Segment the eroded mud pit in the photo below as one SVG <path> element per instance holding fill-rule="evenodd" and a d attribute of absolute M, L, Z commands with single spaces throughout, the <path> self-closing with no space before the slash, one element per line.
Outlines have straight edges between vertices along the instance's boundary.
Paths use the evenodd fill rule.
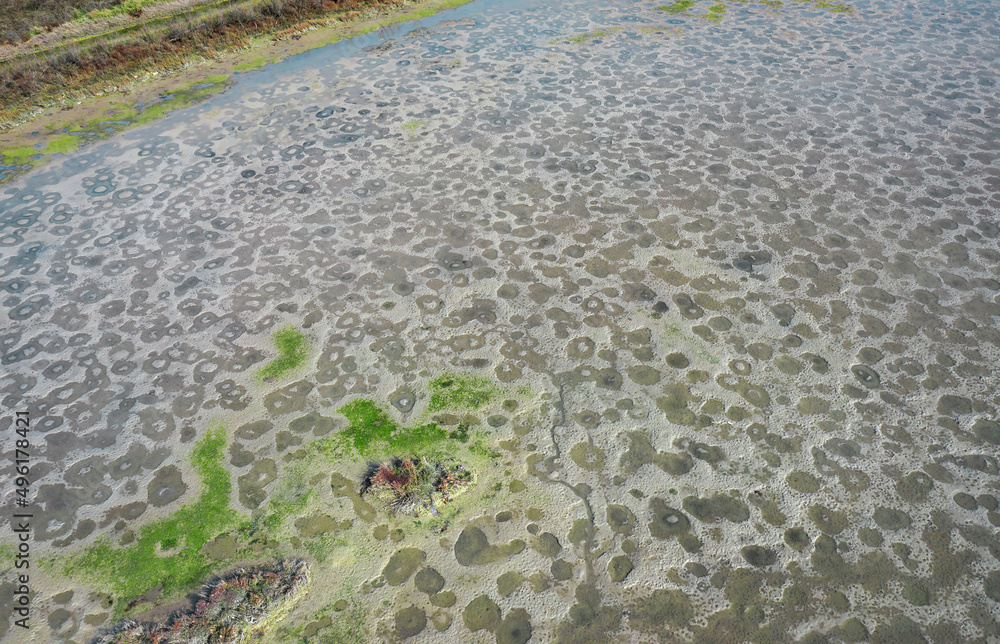
<path fill-rule="evenodd" d="M 275 642 L 415 641 L 985 642 L 1000 639 L 998 362 L 1000 302 L 997 19 L 989 3 L 856 3 L 852 12 L 824 3 L 677 5 L 530 2 L 518 6 L 470 5 L 459 18 L 344 57 L 322 51 L 245 77 L 214 101 L 67 157 L 13 185 L 2 197 L 3 404 L 33 414 L 36 560 L 33 631 L 0 624 L 10 641 L 87 641 L 122 617 L 165 614 L 211 574 L 241 563 L 300 557 L 310 562 L 312 587 L 268 638 Z M 416 490 L 400 514 L 360 490 L 365 472 L 376 483 Z M 448 472 L 469 472 L 454 489 Z M 14 590 L 7 572 L 2 601 Z"/>

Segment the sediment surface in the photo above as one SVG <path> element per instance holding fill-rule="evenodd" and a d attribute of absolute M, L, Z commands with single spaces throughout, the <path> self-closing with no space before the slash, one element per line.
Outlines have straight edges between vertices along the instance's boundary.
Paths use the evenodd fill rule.
<path fill-rule="evenodd" d="M 276 642 L 422 641 L 431 642 L 1000 642 L 999 536 L 1000 190 L 999 22 L 990 2 L 769 3 L 654 4 L 570 2 L 478 2 L 361 51 L 330 46 L 244 76 L 211 101 L 60 158 L 13 183 L 0 199 L 3 406 L 31 412 L 35 575 L 32 631 L 0 623 L 9 641 L 87 641 L 121 618 L 168 607 L 213 573 L 253 560 L 300 556 L 311 563 L 313 586 L 269 639 Z M 358 492 L 368 462 L 416 455 L 462 464 L 472 475 L 469 490 L 419 516 L 391 512 Z M 9 569 L 0 588 L 5 605 L 15 588 Z"/>

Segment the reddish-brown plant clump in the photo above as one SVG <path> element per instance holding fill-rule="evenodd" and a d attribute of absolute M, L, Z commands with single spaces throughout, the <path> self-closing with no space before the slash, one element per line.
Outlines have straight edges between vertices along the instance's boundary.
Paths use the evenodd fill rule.
<path fill-rule="evenodd" d="M 240 644 L 258 639 L 284 618 L 295 603 L 305 592 L 310 580 L 308 565 L 302 560 L 280 561 L 272 566 L 262 566 L 237 570 L 208 585 L 191 610 L 176 614 L 164 624 L 143 623 L 129 620 L 120 623 L 110 632 L 98 638 L 94 644 L 166 644 L 194 642 L 203 642 L 215 644 Z"/>
<path fill-rule="evenodd" d="M 417 457 L 406 459 L 395 457 L 385 462 L 371 462 L 365 470 L 359 490 L 362 495 L 368 495 L 392 512 L 403 512 L 418 515 L 423 508 L 435 515 L 440 514 L 435 504 L 448 502 L 453 495 L 470 484 L 472 479 L 471 473 L 458 464 L 447 467 L 440 463 L 432 464 Z"/>

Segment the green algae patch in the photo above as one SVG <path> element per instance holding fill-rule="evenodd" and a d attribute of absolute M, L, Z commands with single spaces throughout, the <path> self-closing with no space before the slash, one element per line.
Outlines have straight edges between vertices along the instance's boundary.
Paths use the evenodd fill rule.
<path fill-rule="evenodd" d="M 360 452 L 366 452 L 373 443 L 388 441 L 399 426 L 385 411 L 378 407 L 374 401 L 367 399 L 358 399 L 340 408 L 339 412 L 347 418 L 349 425 L 340 434 L 351 439 L 354 448 Z"/>
<path fill-rule="evenodd" d="M 224 90 L 231 84 L 229 77 L 220 75 L 206 78 L 160 96 L 158 100 L 146 106 L 116 104 L 116 116 L 99 118 L 83 123 L 65 123 L 62 128 L 56 128 L 49 132 L 36 147 L 30 146 L 13 147 L 0 150 L 1 165 L 16 169 L 0 173 L 0 184 L 6 183 L 26 172 L 47 163 L 50 155 L 56 153 L 66 154 L 77 150 L 80 146 L 104 139 L 124 130 L 154 121 L 177 109 L 190 106 Z"/>
<path fill-rule="evenodd" d="M 610 579 L 614 582 L 618 583 L 624 581 L 633 569 L 633 565 L 630 559 L 623 555 L 617 555 L 610 560 L 608 564 L 607 569 Z"/>
<path fill-rule="evenodd" d="M 663 5 L 656 7 L 659 10 L 674 14 L 678 14 L 685 13 L 697 3 L 697 0 L 680 0 L 669 5 Z"/>
<path fill-rule="evenodd" d="M 15 147 L 3 149 L 0 153 L 2 157 L 4 165 L 15 165 L 29 163 L 35 155 L 39 155 L 39 151 L 33 147 L 27 146 Z"/>
<path fill-rule="evenodd" d="M 45 150 L 45 154 L 60 153 L 66 154 L 75 150 L 79 147 L 80 138 L 69 134 L 65 134 L 48 141 Z"/>
<path fill-rule="evenodd" d="M 854 10 L 852 6 L 846 4 L 829 2 L 825 0 L 800 0 L 798 1 L 809 2 L 814 6 L 821 9 L 827 9 L 832 13 L 853 13 Z"/>
<path fill-rule="evenodd" d="M 192 105 L 225 90 L 231 83 L 229 77 L 222 75 L 209 77 L 168 94 L 164 96 L 164 100 L 140 110 L 132 123 L 136 125 L 144 124 L 155 120 L 174 110 Z"/>
<path fill-rule="evenodd" d="M 465 608 L 462 614 L 463 622 L 470 631 L 486 630 L 494 633 L 500 627 L 502 614 L 501 608 L 487 595 L 480 595 L 472 600 Z"/>
<path fill-rule="evenodd" d="M 263 381 L 275 380 L 299 367 L 305 359 L 308 351 L 308 341 L 306 335 L 292 327 L 288 326 L 276 332 L 272 337 L 279 352 L 279 356 L 258 371 L 258 378 Z"/>
<path fill-rule="evenodd" d="M 607 37 L 621 30 L 621 28 L 612 28 L 606 31 L 599 29 L 572 37 L 568 37 L 562 40 L 574 44 L 582 44 L 591 40 Z M 558 38 L 557 40 L 551 41 L 550 44 L 555 44 L 561 41 Z"/>
<path fill-rule="evenodd" d="M 720 23 L 725 15 L 728 3 L 722 0 L 718 0 L 705 8 L 707 13 L 695 13 L 691 11 L 699 4 L 699 0 L 678 0 L 674 3 L 657 6 L 656 9 L 675 16 L 695 17 L 708 22 Z M 796 0 L 801 3 L 809 4 L 818 9 L 825 10 L 831 13 L 853 13 L 853 7 L 847 4 L 831 2 L 827 0 Z M 758 0 L 759 4 L 769 7 L 771 11 L 776 11 L 785 4 L 780 0 Z M 735 0 L 745 5 L 748 0 Z"/>
<path fill-rule="evenodd" d="M 494 401 L 501 393 L 499 388 L 489 378 L 467 374 L 445 374 L 432 379 L 428 386 L 432 393 L 429 403 L 428 410 L 434 412 L 449 409 L 455 409 L 476 410 Z"/>
<path fill-rule="evenodd" d="M 412 121 L 401 126 L 404 132 L 411 136 L 415 136 L 418 129 L 419 129 L 428 123 L 427 121 Z"/>
<path fill-rule="evenodd" d="M 725 4 L 720 3 L 707 7 L 709 13 L 701 15 L 702 20 L 716 23 L 720 23 L 725 14 L 726 10 Z"/>
<path fill-rule="evenodd" d="M 632 604 L 628 617 L 629 626 L 634 629 L 645 632 L 655 632 L 667 635 L 671 626 L 675 628 L 684 628 L 694 617 L 694 609 L 688 596 L 681 590 L 655 589 L 649 596 L 639 599 Z"/>
<path fill-rule="evenodd" d="M 44 162 L 44 154 L 32 146 L 23 146 L 0 149 L 0 165 L 17 169 L 0 172 L 0 184 L 13 179 L 21 173 L 42 165 Z"/>
<path fill-rule="evenodd" d="M 223 462 L 227 438 L 224 428 L 219 426 L 207 433 L 194 447 L 191 461 L 202 482 L 203 491 L 196 501 L 181 508 L 166 518 L 154 521 L 140 528 L 136 539 L 126 547 L 116 547 L 105 537 L 71 558 L 65 568 L 66 574 L 90 578 L 113 590 L 115 597 L 119 598 L 115 608 L 116 617 L 128 611 L 122 599 L 134 599 L 154 586 L 161 585 L 164 597 L 191 589 L 200 585 L 215 566 L 214 561 L 200 551 L 204 545 L 239 522 L 242 515 L 230 507 L 231 477 Z M 160 554 L 169 549 L 170 555 Z"/>
<path fill-rule="evenodd" d="M 276 58 L 263 57 L 258 57 L 244 63 L 234 65 L 233 70 L 239 72 L 245 72 L 259 69 L 271 63 L 276 62 Z"/>
<path fill-rule="evenodd" d="M 365 456 L 380 451 L 416 453 L 426 450 L 449 438 L 449 434 L 435 423 L 402 427 L 371 399 L 358 399 L 340 408 L 339 412 L 347 418 L 349 425 L 337 435 L 337 439 L 342 445 L 347 444 Z"/>
<path fill-rule="evenodd" d="M 483 531 L 475 526 L 466 526 L 455 542 L 454 551 L 456 561 L 463 566 L 475 566 L 493 563 L 506 559 L 522 552 L 526 548 L 526 543 L 519 539 L 515 539 L 505 544 L 491 544 Z"/>
<path fill-rule="evenodd" d="M 103 117 L 83 123 L 68 123 L 63 126 L 66 133 L 50 140 L 44 153 L 59 152 L 66 152 L 74 150 L 83 142 L 89 142 L 107 138 L 123 130 L 155 121 L 175 110 L 193 105 L 228 88 L 231 83 L 230 77 L 223 75 L 207 77 L 161 95 L 155 100 L 144 105 L 123 103 L 116 104 L 116 111 L 113 117 Z M 70 149 L 66 149 L 72 144 L 66 137 L 74 139 L 77 144 Z"/>

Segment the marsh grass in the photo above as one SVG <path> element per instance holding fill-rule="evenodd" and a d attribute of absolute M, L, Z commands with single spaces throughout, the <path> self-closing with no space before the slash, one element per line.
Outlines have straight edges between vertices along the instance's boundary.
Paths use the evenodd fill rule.
<path fill-rule="evenodd" d="M 92 11 L 112 8 L 116 4 L 116 0 L 0 0 L 0 44 L 11 44 L 20 42 L 29 38 L 33 35 L 45 31 L 50 31 L 57 26 L 78 18 Z"/>
<path fill-rule="evenodd" d="M 83 42 L 74 42 L 0 62 L 0 122 L 11 122 L 35 105 L 52 103 L 67 97 L 108 90 L 151 72 L 164 72 L 179 68 L 193 57 L 216 58 L 220 52 L 247 46 L 255 36 L 306 29 L 314 25 L 316 19 L 337 15 L 346 15 L 357 9 L 403 4 L 403 0 L 247 0 L 226 6 L 194 10 L 172 17 L 159 17 L 146 24 L 133 25 Z M 116 5 L 114 10 L 109 3 L 105 8 L 110 11 L 127 11 L 131 5 Z M 137 6 L 152 0 L 128 0 Z"/>
<path fill-rule="evenodd" d="M 286 617 L 297 600 L 303 596 L 310 583 L 309 566 L 303 561 L 284 561 L 270 566 L 261 566 L 238 570 L 208 585 L 192 608 L 174 616 L 165 623 L 156 624 L 127 621 L 117 625 L 109 632 L 96 639 L 95 644 L 156 644 L 160 642 L 211 642 L 221 644 L 253 641 L 261 638 Z"/>

